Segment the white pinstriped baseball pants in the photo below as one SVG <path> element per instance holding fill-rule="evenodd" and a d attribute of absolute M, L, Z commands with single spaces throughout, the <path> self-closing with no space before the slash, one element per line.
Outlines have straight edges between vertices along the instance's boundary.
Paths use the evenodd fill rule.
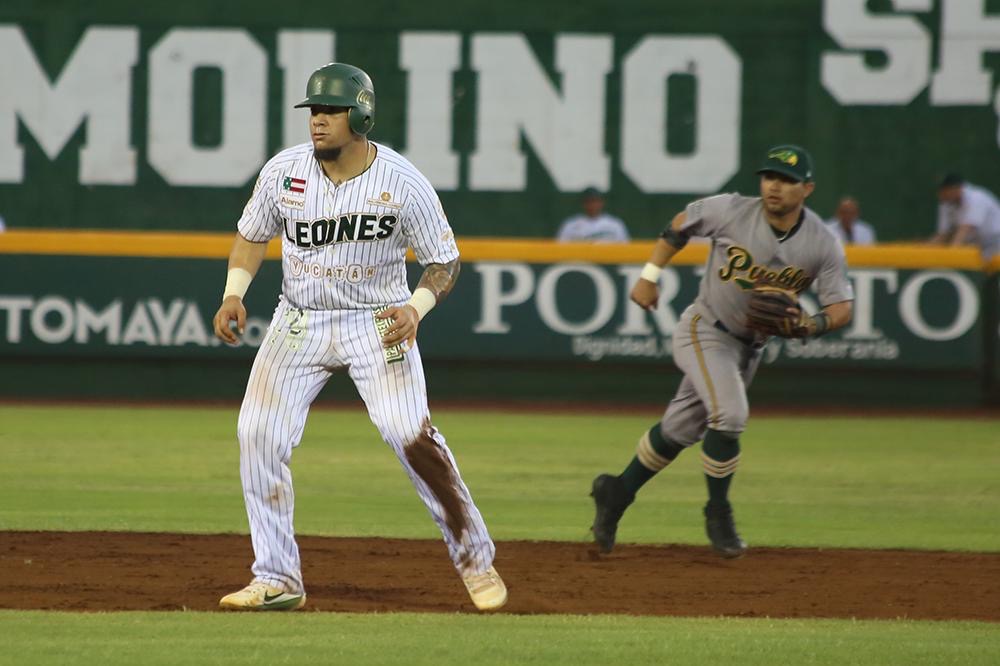
<path fill-rule="evenodd" d="M 382 438 L 392 447 L 444 537 L 450 557 L 461 575 L 480 573 L 491 567 L 496 550 L 481 516 L 459 474 L 457 466 L 443 436 L 433 428 L 433 438 L 453 468 L 456 494 L 461 504 L 466 528 L 458 540 L 447 526 L 444 508 L 426 483 L 411 467 L 403 449 L 419 437 L 430 417 L 421 360 L 416 345 L 400 362 L 386 364 L 370 310 L 315 311 L 294 308 L 282 297 L 254 362 L 239 417 L 240 471 L 255 557 L 252 569 L 254 578 L 294 593 L 304 591 L 299 552 L 293 529 L 294 495 L 289 464 L 293 448 L 299 444 L 310 405 L 335 369 L 346 367 Z"/>

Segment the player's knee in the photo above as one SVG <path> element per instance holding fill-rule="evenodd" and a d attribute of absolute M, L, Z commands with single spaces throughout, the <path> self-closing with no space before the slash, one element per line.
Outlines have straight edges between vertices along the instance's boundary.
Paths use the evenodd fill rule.
<path fill-rule="evenodd" d="M 272 450 L 280 444 L 281 438 L 275 431 L 274 425 L 269 425 L 266 420 L 251 419 L 240 417 L 237 426 L 237 434 L 242 452 L 249 454 Z"/>
<path fill-rule="evenodd" d="M 721 408 L 717 411 L 709 421 L 709 427 L 715 430 L 739 433 L 745 429 L 749 416 L 749 407 L 745 405 L 732 405 Z"/>
<path fill-rule="evenodd" d="M 669 424 L 661 422 L 658 426 L 654 426 L 650 431 L 650 437 L 656 447 L 662 441 L 664 446 L 672 447 L 676 446 L 682 449 L 689 447 L 701 439 L 702 435 L 701 430 L 695 426 Z"/>
<path fill-rule="evenodd" d="M 375 425 L 385 441 L 391 445 L 399 444 L 405 447 L 427 438 L 436 439 L 440 436 L 437 430 L 430 421 L 428 416 L 421 420 L 410 419 L 403 421 L 399 421 L 392 419 L 384 421 L 373 419 Z"/>

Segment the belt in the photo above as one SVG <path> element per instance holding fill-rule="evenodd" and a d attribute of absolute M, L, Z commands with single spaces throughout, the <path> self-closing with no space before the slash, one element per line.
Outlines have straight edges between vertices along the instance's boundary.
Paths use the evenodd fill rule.
<path fill-rule="evenodd" d="M 719 319 L 714 322 L 714 327 L 721 331 L 726 333 L 747 346 L 757 349 L 764 347 L 765 342 L 761 341 L 757 341 L 751 338 L 739 336 L 731 332 Z"/>

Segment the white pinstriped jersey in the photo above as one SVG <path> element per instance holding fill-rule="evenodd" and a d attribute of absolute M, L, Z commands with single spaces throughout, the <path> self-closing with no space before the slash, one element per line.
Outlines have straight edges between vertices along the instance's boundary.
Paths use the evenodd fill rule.
<path fill-rule="evenodd" d="M 365 172 L 337 186 L 330 181 L 313 155 L 313 145 L 306 143 L 283 150 L 265 164 L 237 226 L 240 234 L 249 241 L 264 242 L 282 234 L 283 295 L 294 307 L 315 310 L 366 309 L 405 302 L 411 294 L 406 280 L 405 259 L 407 247 L 411 247 L 421 265 L 450 262 L 459 256 L 454 237 L 438 197 L 428 180 L 404 157 L 384 145 L 371 142 L 377 152 L 374 161 Z"/>

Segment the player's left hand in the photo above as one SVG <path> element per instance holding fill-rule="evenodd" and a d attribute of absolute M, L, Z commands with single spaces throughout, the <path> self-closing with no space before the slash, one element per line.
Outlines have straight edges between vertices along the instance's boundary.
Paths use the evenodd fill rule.
<path fill-rule="evenodd" d="M 644 279 L 638 279 L 630 294 L 631 300 L 644 309 L 650 311 L 655 309 L 659 296 L 659 288 L 657 284 Z"/>
<path fill-rule="evenodd" d="M 412 348 L 415 342 L 420 320 L 417 311 L 410 305 L 406 304 L 398 307 L 390 307 L 375 316 L 381 319 L 389 319 L 393 322 L 389 328 L 382 337 L 383 346 L 387 348 L 403 342 L 407 343 L 402 347 L 404 352 Z"/>

